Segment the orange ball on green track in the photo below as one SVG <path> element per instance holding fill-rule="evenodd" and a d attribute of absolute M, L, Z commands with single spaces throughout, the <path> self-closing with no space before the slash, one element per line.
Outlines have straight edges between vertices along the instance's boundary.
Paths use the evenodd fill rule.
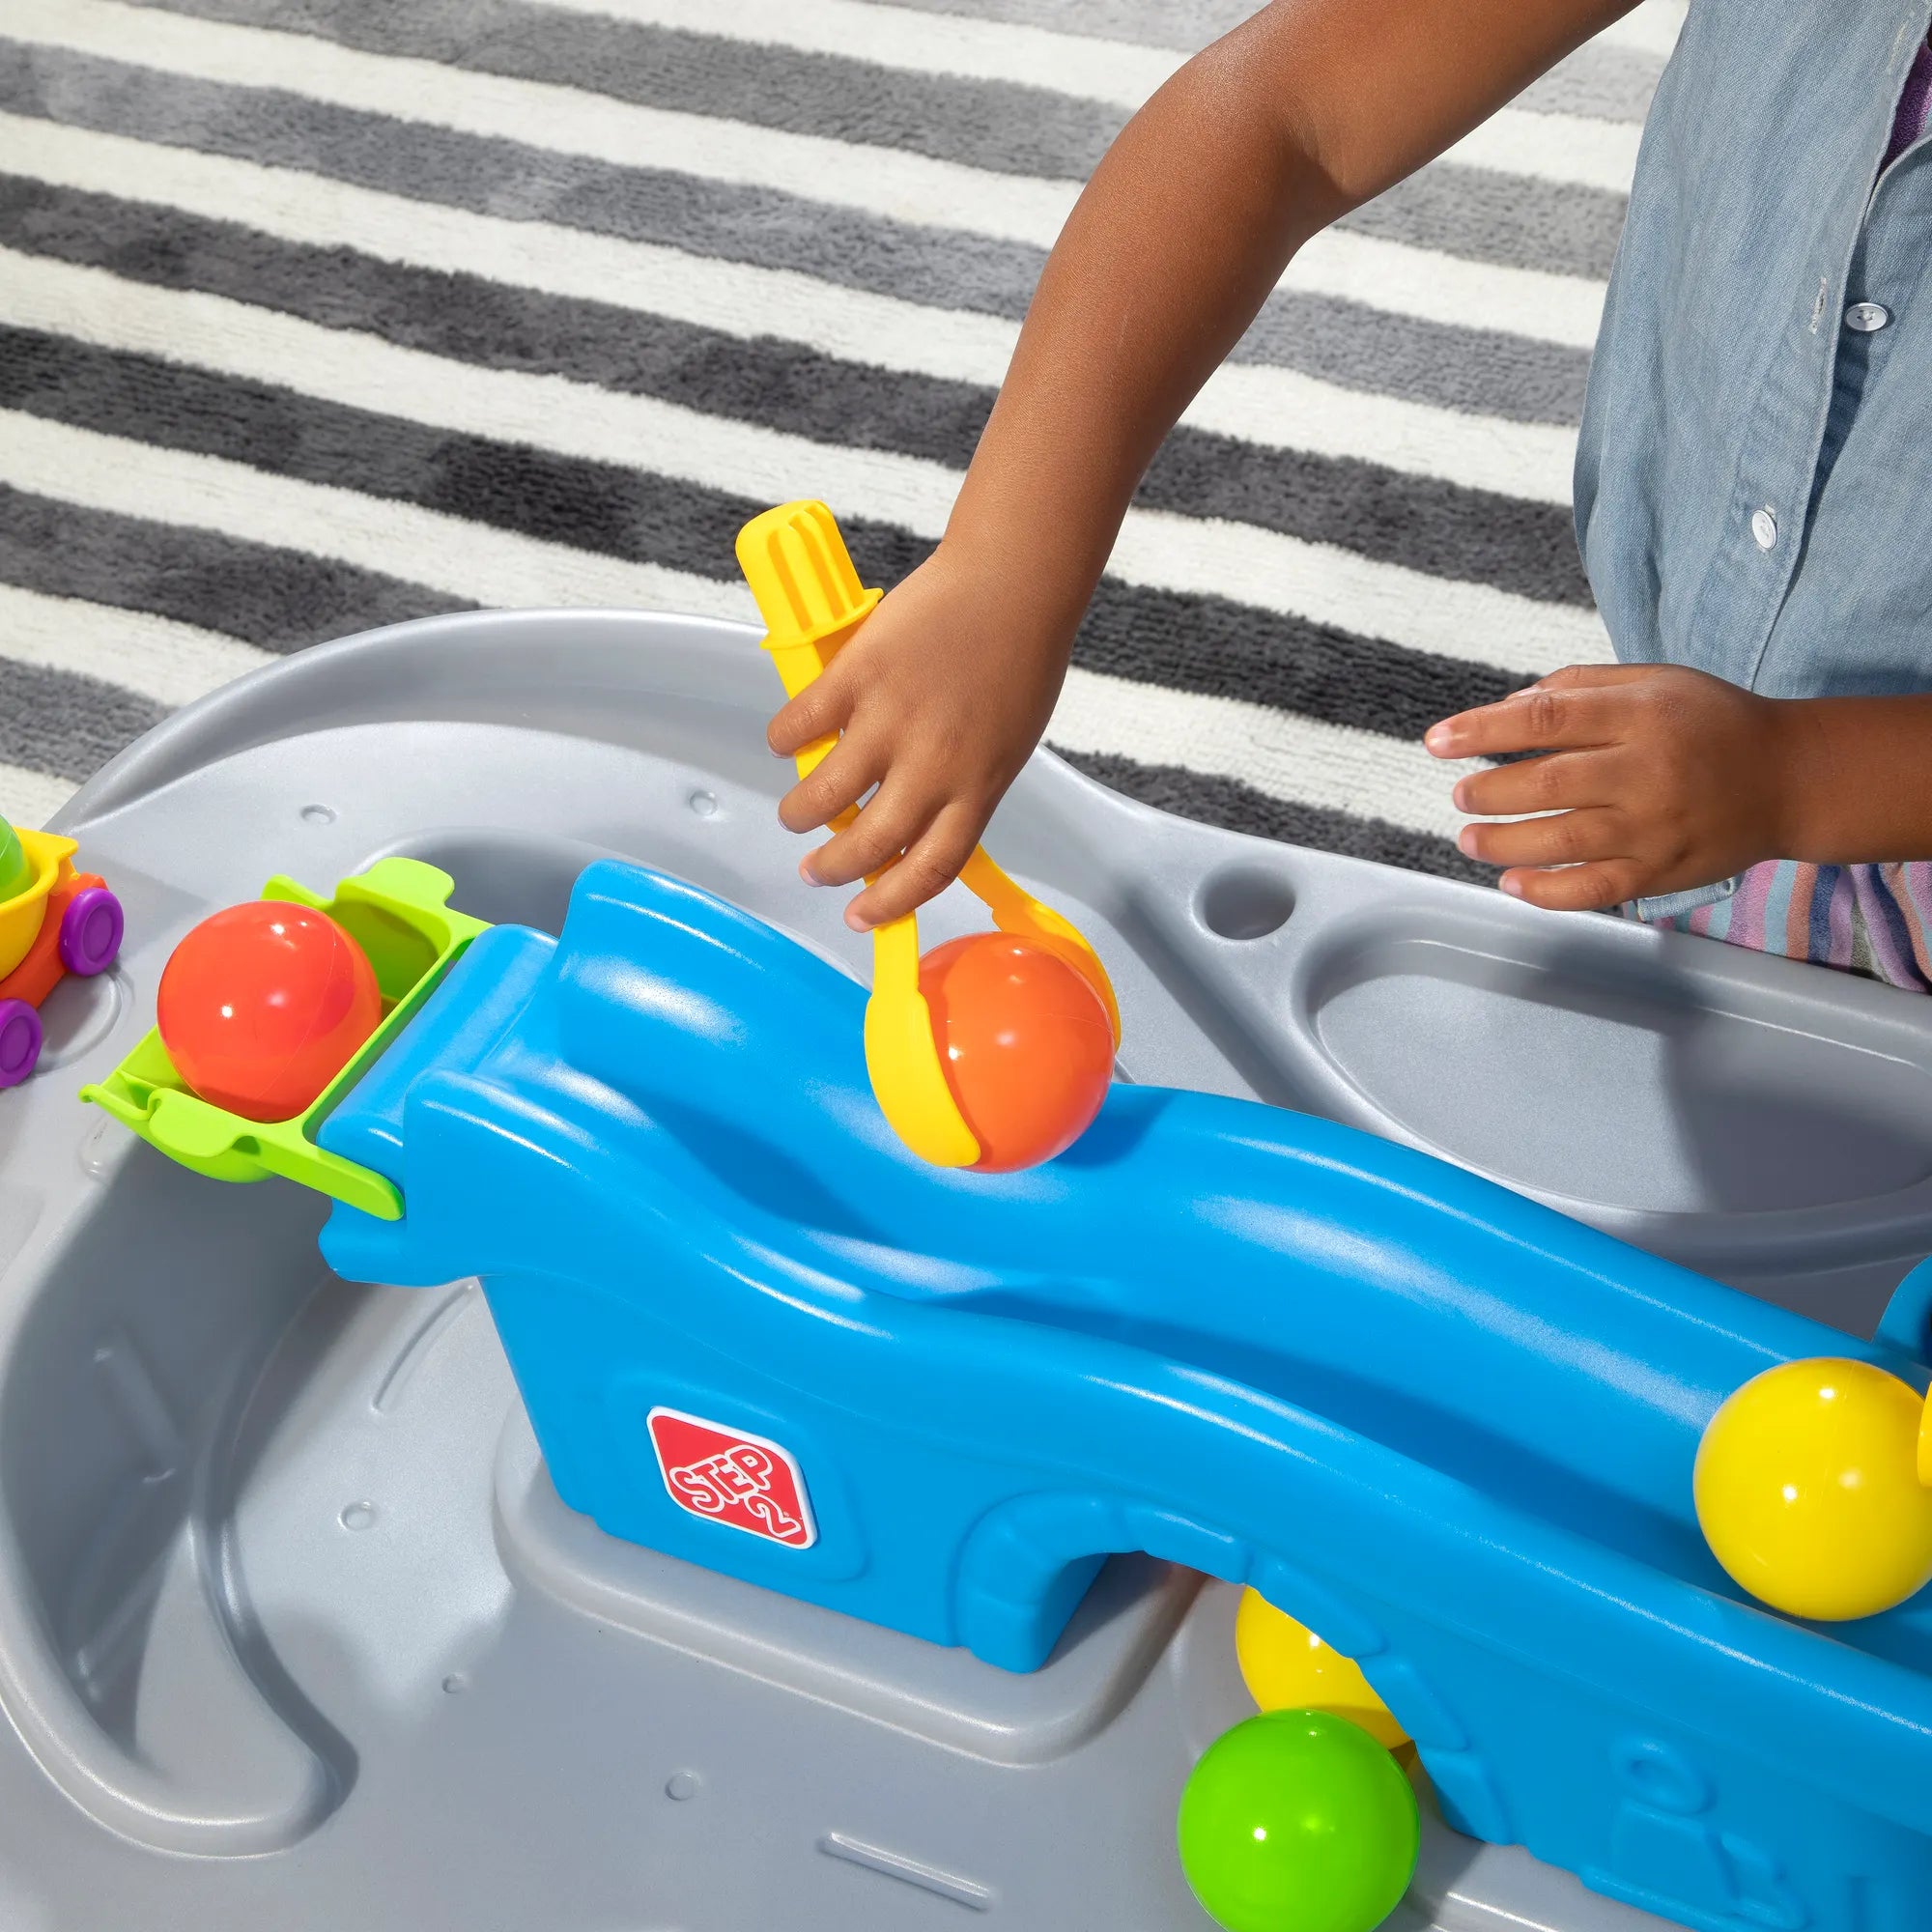
<path fill-rule="evenodd" d="M 938 945 L 920 960 L 920 990 L 929 1008 L 942 1068 L 955 1104 L 980 1149 L 980 1171 L 1004 1172 L 1038 1165 L 1065 1151 L 1086 1130 L 1103 1101 L 1113 1069 L 1114 1040 L 1107 1010 L 1087 977 L 1054 951 L 994 931 Z"/>
<path fill-rule="evenodd" d="M 1227 1932 L 1376 1932 L 1402 1898 L 1413 1875 L 1419 1844 L 1419 1815 L 1413 1789 L 1392 1756 L 1358 1725 L 1322 1711 L 1275 1711 L 1249 1719 L 1224 1734 L 1199 1760 L 1181 1796 L 1177 1835 L 1182 1869 L 1202 1908 Z"/>
<path fill-rule="evenodd" d="M 262 901 L 225 909 L 197 925 L 179 944 L 163 971 L 157 994 L 157 1027 L 168 1055 L 190 1091 L 211 1104 L 256 1122 L 283 1122 L 303 1115 L 374 1032 L 382 1019 L 382 1000 L 374 968 L 358 944 L 327 914 L 292 902 Z"/>

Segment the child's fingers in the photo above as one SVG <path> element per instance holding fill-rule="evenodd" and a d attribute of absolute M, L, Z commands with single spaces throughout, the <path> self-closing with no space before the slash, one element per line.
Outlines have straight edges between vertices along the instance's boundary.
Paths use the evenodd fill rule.
<path fill-rule="evenodd" d="M 884 776 L 885 760 L 870 746 L 848 735 L 807 776 L 786 794 L 779 805 L 779 818 L 788 831 L 801 834 L 824 826 L 847 807 L 856 803 Z"/>
<path fill-rule="evenodd" d="M 1608 804 L 1614 780 L 1609 762 L 1590 750 L 1533 757 L 1465 776 L 1452 788 L 1452 802 L 1458 810 L 1479 816 L 1513 816 Z"/>
<path fill-rule="evenodd" d="M 1461 851 L 1477 862 L 1508 867 L 1576 865 L 1630 856 L 1629 825 L 1622 812 L 1599 806 L 1507 823 L 1476 824 L 1463 827 L 1458 840 Z"/>
<path fill-rule="evenodd" d="M 847 908 L 846 921 L 855 930 L 868 930 L 913 911 L 952 884 L 974 849 L 984 827 L 963 807 L 947 806 L 918 840 Z"/>
<path fill-rule="evenodd" d="M 838 674 L 838 660 L 774 715 L 767 727 L 767 744 L 776 756 L 794 756 L 809 744 L 841 730 L 850 719 L 851 701 L 845 682 Z"/>
<path fill-rule="evenodd" d="M 1498 882 L 1503 892 L 1548 910 L 1578 911 L 1605 910 L 1638 896 L 1642 871 L 1634 861 L 1617 859 L 1548 870 L 1522 868 L 1508 870 Z"/>
<path fill-rule="evenodd" d="M 1557 686 L 1549 679 L 1496 702 L 1465 712 L 1432 725 L 1424 738 L 1425 749 L 1441 759 L 1502 755 L 1525 752 L 1574 749 L 1612 743 L 1629 716 L 1630 696 L 1614 682 Z"/>
<path fill-rule="evenodd" d="M 925 831 L 934 814 L 934 803 L 922 792 L 913 791 L 888 775 L 877 792 L 847 828 L 809 854 L 799 869 L 809 883 L 833 887 L 849 885 L 891 865 Z"/>

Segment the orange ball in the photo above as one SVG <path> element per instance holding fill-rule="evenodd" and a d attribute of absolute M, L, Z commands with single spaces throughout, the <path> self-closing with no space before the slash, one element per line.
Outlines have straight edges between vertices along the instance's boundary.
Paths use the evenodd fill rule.
<path fill-rule="evenodd" d="M 920 988 L 929 1008 L 943 1069 L 954 1101 L 981 1151 L 979 1171 L 1006 1172 L 1037 1165 L 1061 1153 L 1084 1132 L 1102 1103 L 1113 1071 L 1114 1042 L 1107 1010 L 1087 977 L 1055 952 L 998 931 L 959 938 L 935 948 L 921 960 Z"/>
<path fill-rule="evenodd" d="M 256 1122 L 281 1122 L 302 1115 L 378 1027 L 383 1007 L 375 972 L 362 949 L 327 915 L 292 902 L 259 901 L 223 910 L 195 926 L 176 948 L 162 974 L 157 996 L 157 1024 L 165 1049 L 187 1087 L 203 1100 Z"/>

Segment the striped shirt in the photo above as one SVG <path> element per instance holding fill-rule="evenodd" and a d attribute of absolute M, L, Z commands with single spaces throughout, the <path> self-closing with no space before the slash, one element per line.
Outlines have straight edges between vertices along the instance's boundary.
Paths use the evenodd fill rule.
<path fill-rule="evenodd" d="M 1932 861 L 1837 866 L 1780 860 L 1755 865 L 1736 880 L 1726 897 L 1647 923 L 1859 973 L 1915 991 L 1932 991 Z M 1923 135 L 1932 117 L 1932 40 L 1921 45 L 1902 89 L 1881 172 Z"/>
<path fill-rule="evenodd" d="M 1839 867 L 1776 860 L 1749 868 L 1726 898 L 1653 923 L 1875 977 L 1891 985 L 1932 992 L 1932 865 L 1920 861 Z"/>

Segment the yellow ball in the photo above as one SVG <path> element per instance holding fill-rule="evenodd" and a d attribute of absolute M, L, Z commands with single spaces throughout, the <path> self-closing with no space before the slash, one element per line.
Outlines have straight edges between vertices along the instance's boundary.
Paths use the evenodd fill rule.
<path fill-rule="evenodd" d="M 1236 1653 L 1243 1679 L 1261 1710 L 1314 1709 L 1352 1720 L 1389 1750 L 1408 1742 L 1407 1736 L 1367 1681 L 1359 1666 L 1293 1619 L 1276 1609 L 1251 1588 L 1244 1591 L 1236 1621 Z"/>
<path fill-rule="evenodd" d="M 1693 1486 L 1697 1518 L 1712 1550 L 1726 1572 L 1754 1597 L 1793 1616 L 1836 1621 L 1874 1615 L 1905 1601 L 1932 1579 L 1932 1492 L 1918 1479 L 1918 1459 L 1925 1403 L 1909 1385 L 1871 1364 L 1821 1357 L 1794 1362 L 1764 1372 L 1731 1394 L 1706 1428 L 1695 1463 Z"/>

